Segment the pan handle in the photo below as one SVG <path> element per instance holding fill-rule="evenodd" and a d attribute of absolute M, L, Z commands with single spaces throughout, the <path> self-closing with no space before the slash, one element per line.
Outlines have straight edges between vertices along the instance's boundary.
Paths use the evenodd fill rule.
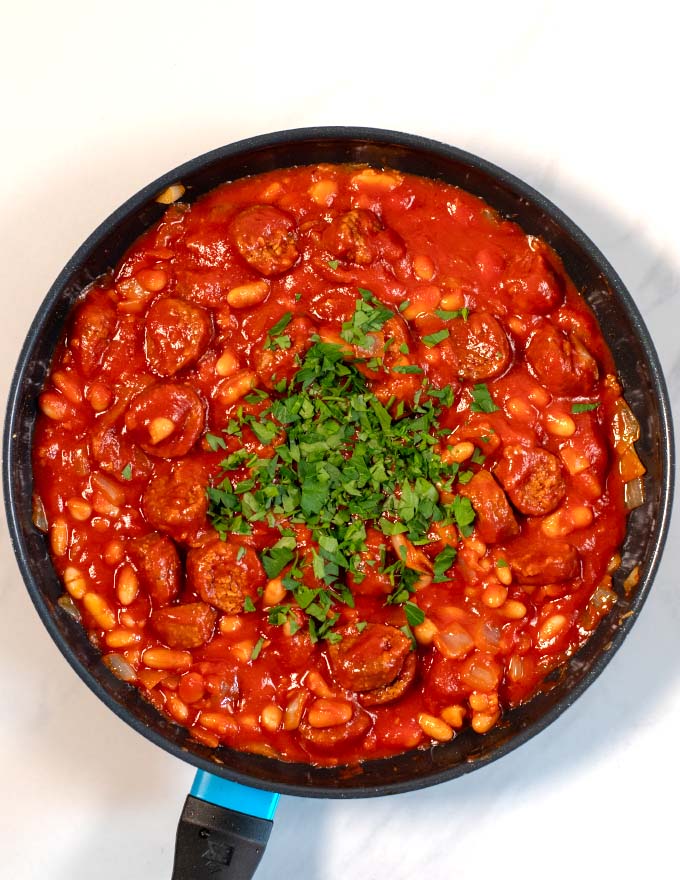
<path fill-rule="evenodd" d="M 219 778 L 203 771 L 198 771 L 178 824 L 172 880 L 249 880 L 253 877 L 264 851 L 273 826 L 273 818 L 280 795 L 251 788 Z"/>

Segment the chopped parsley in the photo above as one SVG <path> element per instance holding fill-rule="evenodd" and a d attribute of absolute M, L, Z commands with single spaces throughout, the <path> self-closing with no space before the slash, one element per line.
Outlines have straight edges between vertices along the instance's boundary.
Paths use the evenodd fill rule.
<path fill-rule="evenodd" d="M 250 596 L 246 596 L 243 603 L 243 611 L 247 613 L 255 612 L 256 608 Z"/>
<path fill-rule="evenodd" d="M 440 416 L 454 401 L 453 388 L 435 389 L 425 379 L 409 405 L 377 399 L 359 367 L 372 361 L 348 356 L 346 347 L 316 340 L 301 360 L 298 371 L 281 393 L 254 392 L 254 401 L 263 405 L 256 415 L 237 408 L 235 420 L 240 431 L 247 427 L 267 450 L 267 455 L 241 448 L 221 461 L 222 472 L 207 490 L 210 521 L 224 540 L 230 534 L 250 534 L 257 522 L 279 531 L 279 539 L 258 555 L 268 578 L 280 577 L 292 600 L 269 610 L 269 623 L 297 629 L 302 611 L 311 641 L 336 641 L 341 637 L 333 630 L 340 619 L 339 605 L 354 607 L 353 595 L 346 583 L 349 574 L 357 584 L 366 576 L 367 525 L 372 525 L 386 536 L 378 570 L 387 576 L 393 588 L 386 602 L 404 605 L 409 627 L 422 622 L 422 612 L 411 599 L 422 573 L 408 566 L 406 552 L 395 560 L 390 538 L 401 534 L 415 547 L 432 544 L 432 524 L 456 525 L 462 535 L 470 535 L 476 514 L 468 498 L 456 495 L 451 503 L 440 500 L 441 490 L 451 493 L 460 465 L 444 463 L 439 453 Z M 368 291 L 360 288 L 354 315 L 341 328 L 344 341 L 370 350 L 373 334 L 395 315 Z M 456 548 L 446 548 L 434 559 L 435 576 L 442 579 L 455 560 Z M 311 531 L 311 541 L 299 547 L 292 526 L 304 525 Z M 393 372 L 423 373 L 419 366 L 392 367 Z"/>
<path fill-rule="evenodd" d="M 221 450 L 226 450 L 227 446 L 225 440 L 221 437 L 208 432 L 205 436 L 206 441 L 210 449 L 214 452 Z"/>
<path fill-rule="evenodd" d="M 122 470 L 121 475 L 122 479 L 129 481 L 132 479 L 132 466 L 129 462 Z"/>
<path fill-rule="evenodd" d="M 336 271 L 339 265 L 339 260 L 335 259 L 333 260 L 329 260 L 328 259 L 327 264 L 332 270 Z"/>
<path fill-rule="evenodd" d="M 251 660 L 256 660 L 261 652 L 265 640 L 262 635 L 255 644 L 252 650 L 251 655 Z"/>
<path fill-rule="evenodd" d="M 450 334 L 448 329 L 444 329 L 425 336 L 422 339 L 423 343 L 428 347 L 433 347 L 449 337 Z"/>
<path fill-rule="evenodd" d="M 468 307 L 464 307 L 459 310 L 444 310 L 438 309 L 433 313 L 442 320 L 451 320 L 461 318 L 465 321 L 467 321 L 469 313 Z"/>
<path fill-rule="evenodd" d="M 571 411 L 574 414 L 578 414 L 594 410 L 600 406 L 600 402 L 593 402 L 591 403 L 576 403 L 572 404 Z"/>
<path fill-rule="evenodd" d="M 472 391 L 472 402 L 470 408 L 472 412 L 483 413 L 492 413 L 499 410 L 499 407 L 495 404 L 485 383 L 480 383 L 473 386 Z"/>

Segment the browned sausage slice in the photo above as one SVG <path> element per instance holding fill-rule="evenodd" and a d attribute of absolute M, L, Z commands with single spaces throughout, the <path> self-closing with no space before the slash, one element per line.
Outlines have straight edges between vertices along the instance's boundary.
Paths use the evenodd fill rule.
<path fill-rule="evenodd" d="M 547 514 L 554 510 L 566 495 L 566 485 L 559 460 L 552 454 L 543 448 L 533 448 L 529 449 L 519 445 L 511 445 L 505 447 L 500 461 L 494 471 L 495 476 L 500 480 L 511 500 L 520 512 L 532 516 L 539 516 Z"/>
<path fill-rule="evenodd" d="M 515 536 L 519 530 L 516 520 L 505 494 L 494 478 L 488 471 L 480 470 L 467 484 L 460 487 L 460 494 L 470 499 L 476 514 L 475 525 L 478 534 L 481 540 L 487 543 L 495 543 Z"/>
<path fill-rule="evenodd" d="M 409 652 L 398 676 L 392 683 L 372 690 L 359 693 L 358 698 L 363 706 L 368 707 L 387 704 L 396 700 L 406 692 L 416 677 L 417 662 L 415 652 Z"/>
<path fill-rule="evenodd" d="M 485 312 L 473 312 L 468 316 L 468 320 L 456 320 L 448 322 L 449 340 L 453 354 L 454 368 L 458 376 L 471 381 L 475 381 L 493 378 L 503 373 L 509 365 L 511 354 L 510 346 L 505 332 L 494 316 Z"/>
<path fill-rule="evenodd" d="M 243 552 L 242 546 L 220 541 L 202 547 L 189 550 L 186 563 L 188 583 L 201 597 L 204 601 L 229 614 L 240 613 L 243 609 L 243 603 L 246 597 L 255 597 L 259 588 L 264 586 L 267 577 L 255 552 L 249 548 Z"/>
<path fill-rule="evenodd" d="M 353 691 L 369 691 L 391 684 L 398 676 L 411 649 L 410 639 L 396 627 L 382 624 L 368 624 L 361 633 L 352 625 L 340 631 L 342 638 L 339 642 L 328 646 L 328 654 L 331 670 L 335 679 L 340 686 Z"/>
<path fill-rule="evenodd" d="M 153 612 L 150 618 L 151 627 L 161 640 L 170 648 L 185 649 L 196 648 L 208 642 L 212 635 L 217 616 L 215 610 L 203 602 L 196 602 L 159 609 Z"/>
<path fill-rule="evenodd" d="M 142 498 L 142 507 L 145 518 L 155 528 L 172 535 L 176 540 L 185 541 L 205 524 L 207 512 L 206 484 L 207 478 L 203 468 L 190 461 L 182 461 L 175 466 L 169 476 L 157 476 L 150 481 Z"/>
<path fill-rule="evenodd" d="M 335 218 L 324 231 L 321 238 L 322 245 L 330 254 L 360 265 L 367 265 L 373 262 L 378 255 L 375 237 L 382 229 L 382 224 L 379 219 L 371 210 L 355 209 Z"/>
<path fill-rule="evenodd" d="M 296 317 L 290 323 L 280 334 L 284 339 L 284 348 L 268 337 L 264 343 L 253 351 L 253 359 L 256 370 L 262 384 L 271 390 L 282 380 L 289 382 L 293 377 L 300 367 L 302 356 L 311 346 L 311 336 L 314 332 L 314 325 L 306 317 Z"/>
<path fill-rule="evenodd" d="M 513 277 L 507 278 L 504 283 L 504 290 L 510 295 L 514 312 L 518 314 L 546 314 L 557 308 L 564 300 L 565 283 L 563 279 L 552 266 L 550 261 L 544 254 L 532 254 L 529 264 L 524 272 L 519 272 Z"/>
<path fill-rule="evenodd" d="M 145 351 L 148 364 L 160 376 L 171 376 L 180 370 L 196 362 L 208 347 L 212 332 L 210 315 L 203 309 L 175 298 L 165 298 L 153 304 L 147 313 L 145 321 Z"/>
<path fill-rule="evenodd" d="M 81 372 L 87 377 L 93 376 L 101 364 L 103 356 L 114 334 L 117 319 L 115 307 L 111 301 L 105 294 L 94 295 L 76 309 L 69 345 L 74 354 L 76 362 Z"/>
<path fill-rule="evenodd" d="M 308 742 L 319 748 L 330 748 L 357 738 L 367 733 L 371 725 L 370 715 L 356 706 L 352 718 L 344 724 L 323 728 L 314 728 L 304 718 L 297 729 L 301 737 Z"/>
<path fill-rule="evenodd" d="M 597 363 L 586 347 L 576 335 L 572 334 L 568 336 L 551 324 L 547 324 L 536 332 L 526 348 L 526 358 L 536 377 L 550 390 L 558 394 L 571 395 L 586 395 L 591 392 L 599 376 Z"/>
<path fill-rule="evenodd" d="M 140 583 L 152 600 L 154 607 L 159 608 L 169 604 L 179 593 L 181 566 L 176 547 L 169 537 L 156 532 L 131 540 L 127 546 L 127 555 L 137 571 Z"/>
<path fill-rule="evenodd" d="M 537 541 L 521 537 L 503 550 L 503 557 L 509 563 L 516 581 L 521 584 L 540 585 L 563 582 L 577 576 L 579 572 L 579 557 L 574 547 L 564 541 L 544 539 Z"/>
<path fill-rule="evenodd" d="M 233 219 L 230 228 L 236 246 L 243 259 L 261 274 L 268 277 L 287 271 L 294 265 L 298 257 L 295 234 L 295 222 L 290 216 L 274 206 L 266 205 L 256 205 L 242 211 Z"/>
<path fill-rule="evenodd" d="M 131 402 L 125 418 L 125 423 L 128 434 L 146 452 L 152 455 L 165 458 L 181 457 L 188 452 L 201 435 L 204 425 L 204 407 L 202 401 L 193 389 L 185 385 L 167 382 L 155 384 L 136 395 Z"/>

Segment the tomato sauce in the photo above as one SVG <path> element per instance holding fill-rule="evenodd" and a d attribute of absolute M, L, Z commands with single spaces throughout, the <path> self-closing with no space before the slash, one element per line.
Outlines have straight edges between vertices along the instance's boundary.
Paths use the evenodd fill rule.
<path fill-rule="evenodd" d="M 470 194 L 441 182 L 358 165 L 287 168 L 225 184 L 190 205 L 176 204 L 134 244 L 112 273 L 97 280 L 77 301 L 41 396 L 34 445 L 36 523 L 48 531 L 53 563 L 65 586 L 64 608 L 79 617 L 110 668 L 202 743 L 250 751 L 281 759 L 337 766 L 448 741 L 466 726 L 483 735 L 511 708 L 531 698 L 548 674 L 582 645 L 617 599 L 610 586 L 626 524 L 623 483 L 644 473 L 629 438 L 616 425 L 630 416 L 598 324 L 552 250 Z M 367 485 L 372 489 L 353 489 L 354 465 L 364 447 L 373 449 Z M 349 498 L 335 525 L 319 526 L 325 498 Z M 322 451 L 306 439 L 318 426 L 327 432 Z M 412 475 L 390 489 L 391 467 Z"/>

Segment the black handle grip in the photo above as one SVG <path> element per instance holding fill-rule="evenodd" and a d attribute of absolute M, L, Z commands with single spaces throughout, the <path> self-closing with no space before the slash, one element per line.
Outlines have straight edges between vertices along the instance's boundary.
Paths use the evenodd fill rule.
<path fill-rule="evenodd" d="M 178 826 L 172 880 L 251 880 L 262 857 L 273 826 L 271 821 L 251 816 L 207 802 L 189 795 L 186 800 Z"/>

